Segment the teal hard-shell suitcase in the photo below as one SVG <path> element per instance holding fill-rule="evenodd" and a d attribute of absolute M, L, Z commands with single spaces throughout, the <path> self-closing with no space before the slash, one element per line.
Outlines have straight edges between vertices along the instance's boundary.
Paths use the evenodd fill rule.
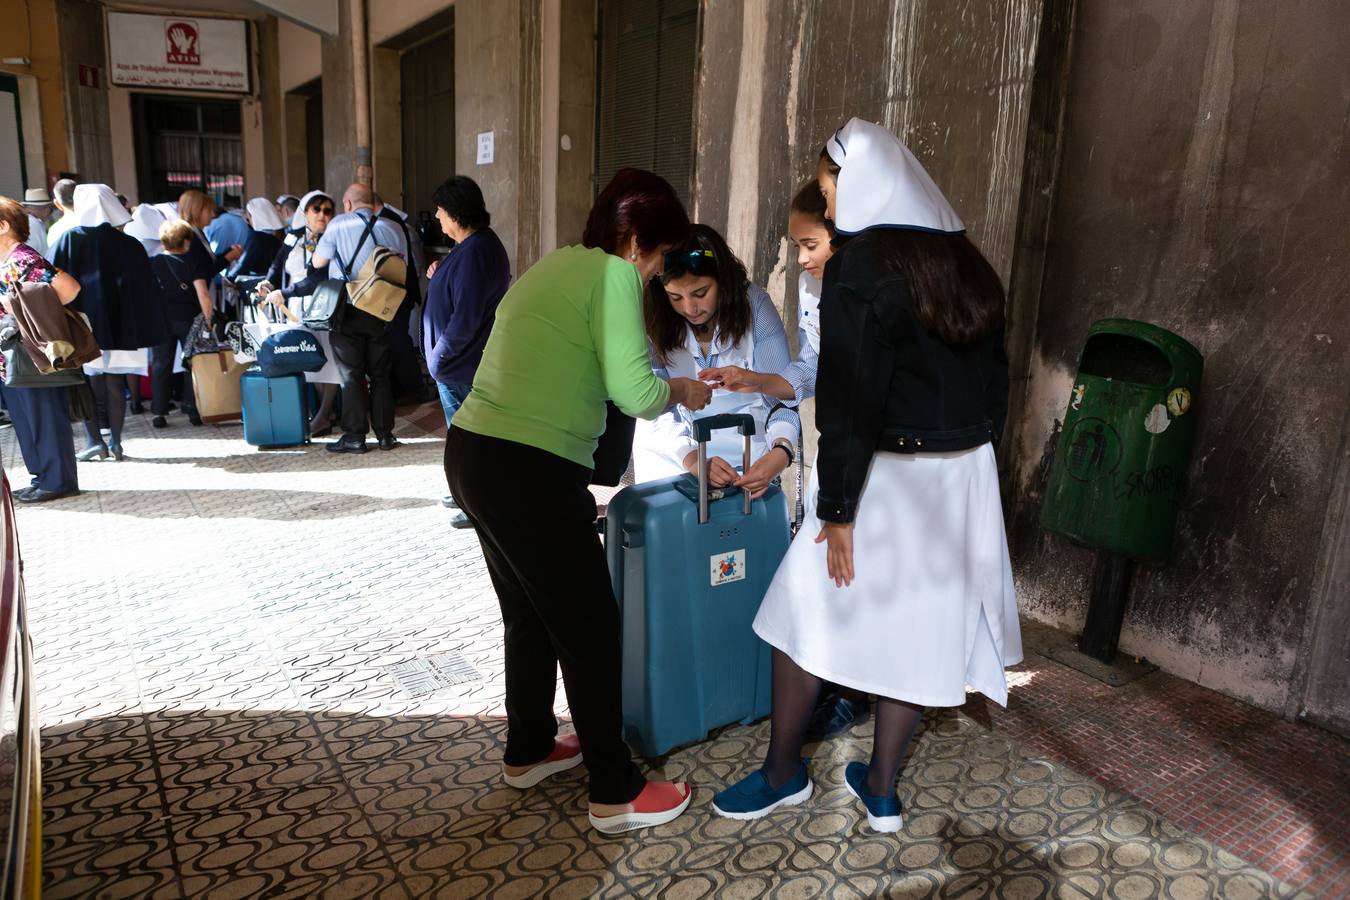
<path fill-rule="evenodd" d="M 746 509 L 745 494 L 734 488 L 708 496 L 705 520 L 700 523 L 699 480 L 688 474 L 628 487 L 609 501 L 605 526 L 607 559 L 622 618 L 623 719 L 626 739 L 643 756 L 660 756 L 676 746 L 705 738 L 712 729 L 735 722 L 751 722 L 771 712 L 771 648 L 753 633 L 752 622 L 790 541 L 786 495 L 775 485 Z M 748 438 L 756 426 L 749 415 L 724 415 L 695 421 L 701 455 L 714 428 L 739 427 Z"/>

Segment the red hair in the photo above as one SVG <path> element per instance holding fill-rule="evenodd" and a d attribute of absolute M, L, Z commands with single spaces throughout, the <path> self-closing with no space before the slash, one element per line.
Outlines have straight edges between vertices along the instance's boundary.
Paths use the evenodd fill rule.
<path fill-rule="evenodd" d="M 677 194 L 665 179 L 651 172 L 634 168 L 624 168 L 619 170 L 596 199 L 589 214 L 582 240 L 583 247 L 599 247 L 609 253 L 618 253 L 620 245 L 631 236 L 636 239 L 638 248 L 645 253 L 663 245 L 680 243 L 688 236 L 690 224 L 687 214 Z"/>

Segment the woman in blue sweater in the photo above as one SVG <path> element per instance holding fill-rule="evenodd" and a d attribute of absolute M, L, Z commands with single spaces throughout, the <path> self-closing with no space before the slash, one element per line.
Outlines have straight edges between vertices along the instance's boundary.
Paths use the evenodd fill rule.
<path fill-rule="evenodd" d="M 468 394 L 494 321 L 496 310 L 511 281 L 510 263 L 501 241 L 490 226 L 490 214 L 486 209 L 481 189 L 471 178 L 455 175 L 438 187 L 433 195 L 437 219 L 444 234 L 456 244 L 446 259 L 432 264 L 428 271 L 429 284 L 422 312 L 422 342 L 429 373 L 436 382 L 448 429 Z M 473 527 L 463 512 L 457 512 L 451 524 L 459 529 Z M 453 497 L 445 497 L 442 502 L 456 509 Z"/>

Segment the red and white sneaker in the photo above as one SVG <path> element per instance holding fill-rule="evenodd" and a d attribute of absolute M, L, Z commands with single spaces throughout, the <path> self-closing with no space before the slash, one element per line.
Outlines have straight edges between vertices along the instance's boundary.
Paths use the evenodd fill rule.
<path fill-rule="evenodd" d="M 510 775 L 503 769 L 503 779 L 510 786 L 520 789 L 533 787 L 548 777 L 575 767 L 582 762 L 582 758 L 579 740 L 574 733 L 556 738 L 553 752 L 541 762 L 533 766 L 521 775 Z"/>
<path fill-rule="evenodd" d="M 617 834 L 637 829 L 659 825 L 672 821 L 684 812 L 693 797 L 687 782 L 648 782 L 642 791 L 632 803 L 635 811 L 609 816 L 597 816 L 594 812 L 589 813 L 589 820 L 593 827 L 605 834 Z"/>

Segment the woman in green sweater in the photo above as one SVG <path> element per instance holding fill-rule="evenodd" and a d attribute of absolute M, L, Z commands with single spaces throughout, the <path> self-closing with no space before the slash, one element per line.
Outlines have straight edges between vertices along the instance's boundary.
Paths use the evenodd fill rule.
<path fill-rule="evenodd" d="M 660 271 L 663 253 L 686 236 L 690 222 L 677 196 L 665 180 L 645 170 L 619 171 L 591 208 L 581 246 L 564 247 L 546 256 L 522 275 L 502 300 L 473 385 L 448 434 L 444 461 L 449 487 L 476 530 L 503 614 L 508 732 L 502 775 L 509 785 L 524 789 L 584 761 L 589 773 L 590 822 L 601 832 L 614 833 L 670 822 L 689 805 L 688 784 L 645 781 L 621 736 L 621 658 L 618 608 L 595 527 L 596 507 L 588 486 L 609 400 L 626 414 L 653 420 L 675 403 L 697 411 L 707 404 L 711 390 L 701 382 L 682 378 L 661 380 L 651 370 L 642 312 L 643 285 Z M 553 697 L 560 665 L 576 734 L 558 738 Z"/>

